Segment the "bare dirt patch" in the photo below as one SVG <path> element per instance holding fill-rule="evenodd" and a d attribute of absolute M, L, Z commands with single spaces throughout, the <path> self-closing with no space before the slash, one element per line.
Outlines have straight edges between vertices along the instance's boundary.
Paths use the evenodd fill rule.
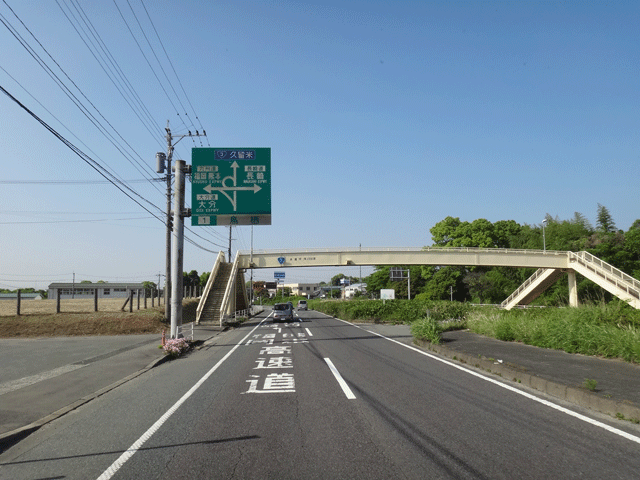
<path fill-rule="evenodd" d="M 55 314 L 56 310 L 57 300 L 44 299 L 42 300 L 22 300 L 21 303 L 20 313 L 24 315 L 37 314 Z M 94 312 L 94 298 L 89 299 L 65 299 L 61 300 L 61 313 L 75 313 Z M 98 312 L 116 312 L 121 311 L 126 298 L 118 298 L 116 299 L 98 299 Z M 16 316 L 17 305 L 16 301 L 10 300 L 4 300 L 0 302 L 0 317 L 9 316 Z M 137 298 L 134 298 L 133 305 L 134 312 L 138 310 Z M 147 298 L 147 307 L 151 309 L 151 301 Z M 144 309 L 144 304 L 141 299 L 140 305 L 140 309 Z M 125 308 L 128 313 L 129 307 L 128 303 Z"/>

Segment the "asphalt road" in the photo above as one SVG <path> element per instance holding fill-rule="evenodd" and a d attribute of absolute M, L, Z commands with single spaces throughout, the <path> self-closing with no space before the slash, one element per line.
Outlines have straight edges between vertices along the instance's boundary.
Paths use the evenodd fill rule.
<path fill-rule="evenodd" d="M 43 428 L 0 456 L 0 479 L 131 479 L 179 479 L 210 478 L 241 479 L 323 479 L 458 478 L 462 479 L 637 478 L 640 467 L 640 436 L 614 429 L 607 430 L 602 420 L 572 415 L 545 400 L 500 384 L 494 377 L 486 377 L 387 338 L 312 311 L 299 313 L 299 322 L 278 325 L 262 318 L 214 338 L 214 342 L 180 360 L 165 363 Z"/>

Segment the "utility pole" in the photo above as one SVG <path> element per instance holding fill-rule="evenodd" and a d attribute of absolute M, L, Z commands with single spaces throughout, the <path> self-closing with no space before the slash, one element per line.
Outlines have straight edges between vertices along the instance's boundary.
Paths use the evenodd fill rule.
<path fill-rule="evenodd" d="M 166 259 L 165 282 L 164 296 L 165 306 L 165 320 L 171 322 L 171 303 L 170 299 L 171 279 L 171 240 L 172 232 L 171 199 L 171 192 L 172 170 L 171 165 L 174 149 L 176 144 L 185 137 L 202 136 L 206 136 L 204 129 L 201 135 L 197 130 L 193 135 L 190 130 L 187 134 L 174 137 L 169 127 L 169 121 L 167 121 L 166 133 L 167 147 L 167 154 L 160 152 L 156 153 L 157 173 L 163 173 L 165 170 L 165 159 L 166 161 L 166 169 L 167 173 L 166 177 L 167 193 L 166 222 L 166 244 L 165 249 Z M 178 138 L 177 142 L 173 143 L 174 138 Z"/>
<path fill-rule="evenodd" d="M 172 276 L 171 315 L 171 338 L 183 337 L 178 328 L 182 326 L 183 272 L 183 260 L 184 230 L 184 218 L 191 216 L 191 210 L 184 208 L 185 196 L 185 175 L 191 173 L 191 166 L 187 166 L 184 160 L 177 160 L 174 168 L 176 180 L 175 201 L 173 214 L 174 218 L 174 225 L 175 239 L 172 249 Z"/>
<path fill-rule="evenodd" d="M 251 294 L 250 303 L 250 307 L 252 307 L 254 302 L 254 298 L 253 277 L 253 225 L 251 225 L 251 240 L 250 261 L 250 265 L 251 269 L 250 276 L 250 290 Z"/>

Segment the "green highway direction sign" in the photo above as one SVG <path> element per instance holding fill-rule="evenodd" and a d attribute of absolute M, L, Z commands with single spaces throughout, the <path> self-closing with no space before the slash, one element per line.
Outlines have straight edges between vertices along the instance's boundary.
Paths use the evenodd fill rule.
<path fill-rule="evenodd" d="M 192 225 L 210 226 L 221 225 L 271 225 L 271 148 L 192 148 Z"/>

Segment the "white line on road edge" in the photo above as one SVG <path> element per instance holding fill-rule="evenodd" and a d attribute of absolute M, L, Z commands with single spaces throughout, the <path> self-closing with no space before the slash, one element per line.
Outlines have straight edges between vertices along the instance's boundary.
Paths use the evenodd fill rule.
<path fill-rule="evenodd" d="M 331 371 L 341 387 L 343 391 L 348 399 L 354 399 L 356 398 L 347 384 L 329 358 L 323 358 L 329 367 Z"/>
<path fill-rule="evenodd" d="M 467 368 L 414 347 L 390 338 L 376 332 L 371 331 L 346 321 L 336 318 L 336 320 L 346 323 L 367 332 L 385 339 L 407 348 L 428 357 L 453 367 L 496 385 L 566 414 L 593 425 L 604 429 L 614 434 L 618 435 L 631 441 L 640 444 L 640 437 L 638 437 L 606 424 L 590 418 L 551 402 L 543 399 L 491 378 L 485 376 Z"/>
<path fill-rule="evenodd" d="M 86 366 L 86 364 L 69 364 L 54 369 L 31 376 L 18 379 L 0 384 L 0 395 L 14 391 L 34 384 L 75 370 Z"/>
<path fill-rule="evenodd" d="M 305 329 L 307 333 L 309 336 L 313 336 L 313 335 L 308 328 L 305 327 Z"/>
<path fill-rule="evenodd" d="M 108 468 L 97 480 L 109 480 L 142 446 L 171 416 L 176 411 L 234 352 L 238 347 L 242 345 L 247 338 L 267 319 L 265 318 L 253 329 L 237 344 L 188 391 L 161 417 Z"/>

